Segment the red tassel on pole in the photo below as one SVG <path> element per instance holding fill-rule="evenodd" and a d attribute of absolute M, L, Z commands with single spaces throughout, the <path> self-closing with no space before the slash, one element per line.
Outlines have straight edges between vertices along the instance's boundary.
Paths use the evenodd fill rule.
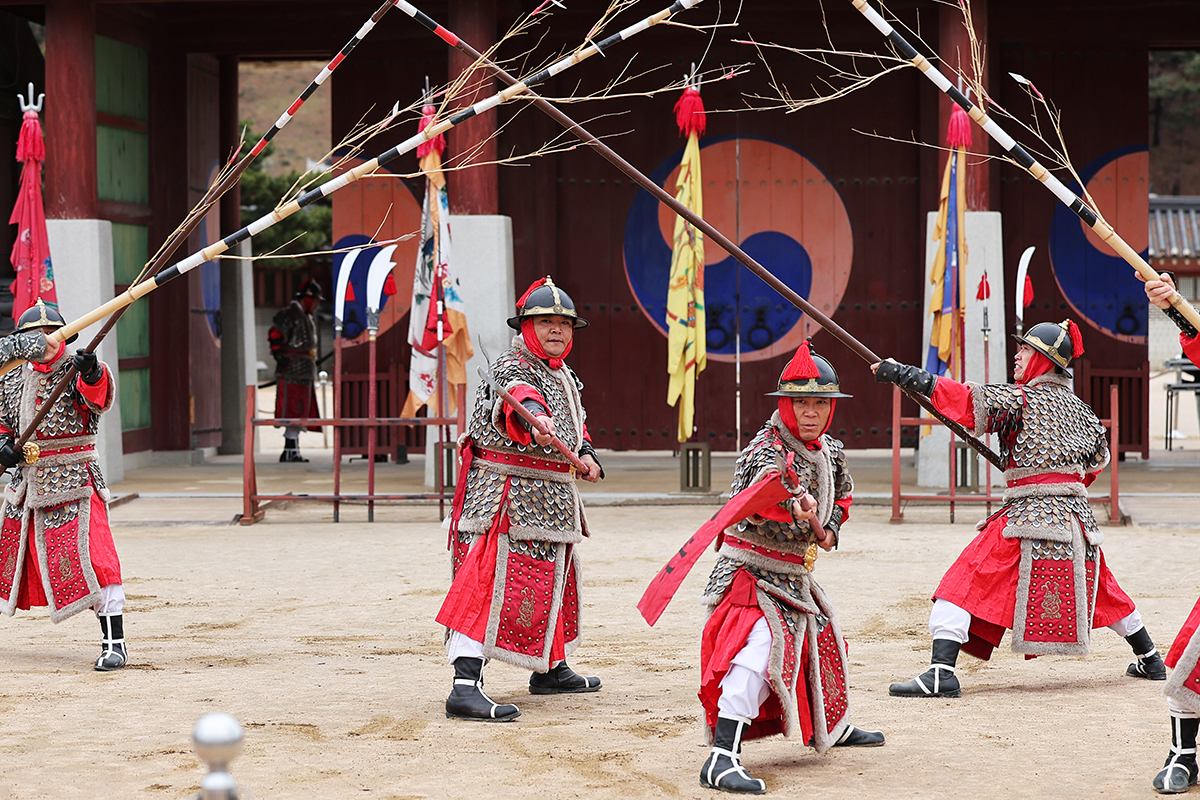
<path fill-rule="evenodd" d="M 346 291 L 345 302 L 350 303 L 354 302 L 356 299 L 352 281 L 348 281 L 346 287 Z"/>
<path fill-rule="evenodd" d="M 1022 308 L 1028 308 L 1034 303 L 1034 292 L 1031 279 L 1028 274 L 1025 277 L 1025 283 L 1022 301 Z"/>
<path fill-rule="evenodd" d="M 28 110 L 24 112 L 24 119 L 19 133 L 16 154 L 16 160 L 23 163 L 32 159 L 40 162 L 45 160 L 45 146 L 40 123 L 37 112 L 33 110 Z"/>
<path fill-rule="evenodd" d="M 693 132 L 702 137 L 706 129 L 706 116 L 703 103 L 698 91 L 690 87 L 685 89 L 674 107 L 677 123 L 681 136 L 687 137 Z"/>
<path fill-rule="evenodd" d="M 417 146 L 417 155 L 420 160 L 435 150 L 439 155 L 443 153 L 446 147 L 446 141 L 443 134 L 439 134 L 430 140 Z M 425 104 L 422 109 L 422 115 L 419 125 L 419 131 L 424 131 L 433 121 L 436 115 L 436 108 L 431 104 Z"/>
<path fill-rule="evenodd" d="M 386 296 L 394 296 L 397 292 L 397 287 L 396 287 L 393 274 L 389 273 L 385 281 L 383 288 L 383 294 Z"/>
<path fill-rule="evenodd" d="M 947 143 L 951 148 L 960 149 L 966 149 L 970 147 L 972 142 L 971 133 L 971 120 L 965 111 L 957 104 L 953 104 L 948 125 L 947 136 Z"/>
<path fill-rule="evenodd" d="M 990 286 L 986 270 L 983 274 L 979 285 L 977 291 L 976 299 L 981 301 L 990 298 Z"/>

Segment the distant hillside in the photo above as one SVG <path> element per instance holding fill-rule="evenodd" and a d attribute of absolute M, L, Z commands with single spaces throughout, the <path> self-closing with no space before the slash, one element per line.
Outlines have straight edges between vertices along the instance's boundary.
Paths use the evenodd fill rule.
<path fill-rule="evenodd" d="M 242 62 L 239 67 L 239 119 L 251 121 L 255 132 L 260 135 L 270 127 L 325 65 L 325 61 L 279 61 L 275 62 Z M 316 161 L 324 157 L 332 145 L 331 136 L 330 85 L 326 83 L 306 101 L 295 117 L 274 139 L 275 150 L 262 164 L 264 171 L 273 176 L 285 175 L 292 170 L 304 172 L 307 158 Z"/>

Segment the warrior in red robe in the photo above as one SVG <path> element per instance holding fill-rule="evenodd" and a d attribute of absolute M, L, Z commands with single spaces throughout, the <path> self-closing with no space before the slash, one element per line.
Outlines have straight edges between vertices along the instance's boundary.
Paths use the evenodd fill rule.
<path fill-rule="evenodd" d="M 318 338 L 313 314 L 323 299 L 320 286 L 315 280 L 309 280 L 296 292 L 295 299 L 275 315 L 268 336 L 269 349 L 276 362 L 276 392 L 275 419 L 312 419 L 320 416 L 315 389 Z M 285 446 L 280 458 L 280 463 L 303 463 L 309 460 L 300 454 L 298 439 L 301 430 L 319 431 L 321 427 L 290 424 L 285 427 Z"/>
<path fill-rule="evenodd" d="M 35 606 L 49 606 L 51 620 L 56 623 L 91 607 L 102 624 L 102 652 L 93 665 L 96 670 L 111 671 L 125 666 L 127 658 L 123 628 L 124 595 L 120 566 L 107 517 L 108 492 L 96 458 L 96 437 L 100 415 L 111 407 L 115 391 L 111 370 L 92 353 L 80 352 L 68 358 L 64 342 L 0 378 L 0 467 L 17 468 L 11 483 L 4 489 L 0 525 L 0 609 L 6 615 Z M 61 314 L 39 301 L 18 318 L 17 333 L 32 331 L 48 334 L 65 325 Z M 12 444 L 73 365 L 79 372 L 36 429 L 24 450 L 14 452 Z"/>
<path fill-rule="evenodd" d="M 1031 656 L 1054 654 L 1087 655 L 1092 628 L 1108 627 L 1126 639 L 1137 658 L 1126 670 L 1131 677 L 1165 681 L 1167 671 L 1135 606 L 1110 571 L 1100 547 L 1103 538 L 1090 509 L 1086 488 L 1110 461 L 1104 428 L 1095 415 L 1071 390 L 1068 367 L 1083 352 L 1081 334 L 1073 321 L 1033 325 L 1021 338 L 1014 364 L 1014 384 L 964 384 L 889 360 L 871 366 L 877 380 L 929 395 L 938 411 L 980 437 L 986 432 L 997 433 L 1007 486 L 1001 509 L 978 525 L 980 532 L 951 566 L 934 593 L 929 627 L 933 638 L 930 668 L 916 679 L 890 685 L 891 696 L 958 697 L 962 692 L 954 668 L 960 650 L 987 660 L 1007 629 L 1012 629 L 1012 650 Z"/>
<path fill-rule="evenodd" d="M 514 704 L 497 704 L 483 691 L 482 668 L 491 657 L 532 671 L 528 689 L 535 694 L 596 692 L 601 679 L 577 675 L 564 660 L 579 645 L 579 598 L 577 546 L 588 533 L 575 477 L 594 482 L 604 476 L 587 433 L 579 379 L 563 361 L 571 349 L 574 330 L 586 326 L 570 297 L 547 277 L 535 282 L 517 303 L 517 315 L 507 321 L 519 333 L 492 366 L 495 380 L 589 466 L 587 474 L 576 476 L 573 467 L 542 433 L 535 430 L 485 383 L 479 386 L 468 432 L 460 438 L 461 467 L 452 513 L 448 520 L 453 582 L 436 620 L 447 628 L 447 652 L 455 671 L 453 689 L 446 703 L 446 717 L 483 721 L 511 721 L 521 714 Z"/>
<path fill-rule="evenodd" d="M 851 504 L 853 487 L 841 442 L 827 435 L 837 398 L 851 396 L 840 391 L 837 373 L 826 359 L 810 352 L 810 342 L 803 343 L 780 377 L 777 388 L 778 408 L 737 459 L 729 504 L 738 503 L 740 493 L 767 480 L 781 481 L 787 490 L 782 501 L 741 510 L 747 514 L 718 536 L 718 558 L 703 597 L 712 612 L 702 634 L 700 698 L 714 746 L 700 773 L 701 786 L 736 793 L 760 794 L 766 790 L 765 782 L 748 774 L 740 762 L 741 741 L 775 734 L 796 735 L 822 753 L 832 746 L 879 746 L 885 742 L 882 732 L 861 730 L 849 723 L 846 646 L 832 604 L 811 574 L 819 549 L 833 550 Z"/>
<path fill-rule="evenodd" d="M 1200 600 L 1198 600 L 1168 651 L 1166 665 L 1173 669 L 1164 690 L 1167 697 L 1171 731 L 1171 746 L 1164 765 L 1151 784 L 1160 793 L 1183 793 L 1198 782 L 1196 742 L 1200 719 L 1200 637 L 1196 634 L 1200 625 Z M 1180 340 L 1183 352 L 1194 364 L 1200 366 L 1200 338 L 1196 328 L 1169 302 L 1175 291 L 1173 275 L 1163 272 L 1160 280 L 1146 281 L 1145 290 L 1149 301 L 1159 307 L 1180 329 Z"/>

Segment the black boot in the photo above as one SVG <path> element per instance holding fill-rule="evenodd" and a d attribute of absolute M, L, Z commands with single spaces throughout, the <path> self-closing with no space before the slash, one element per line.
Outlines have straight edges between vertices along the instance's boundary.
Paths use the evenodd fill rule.
<path fill-rule="evenodd" d="M 871 731 L 860 729 L 853 725 L 848 725 L 846 730 L 833 746 L 838 747 L 876 747 L 885 745 L 885 737 L 881 731 Z"/>
<path fill-rule="evenodd" d="M 1131 647 L 1137 659 L 1135 663 L 1130 664 L 1127 669 L 1127 675 L 1157 681 L 1167 679 L 1167 670 L 1162 658 L 1156 649 L 1144 625 L 1129 636 L 1124 637 Z"/>
<path fill-rule="evenodd" d="M 521 713 L 515 705 L 509 704 L 500 705 L 496 703 L 484 692 L 481 674 L 484 662 L 482 658 L 458 657 L 453 663 L 455 675 L 452 691 L 445 703 L 446 717 L 488 722 L 508 722 L 516 719 Z"/>
<path fill-rule="evenodd" d="M 955 673 L 955 665 L 961 644 L 952 640 L 936 638 L 932 642 L 932 655 L 930 667 L 925 673 L 905 683 L 894 683 L 890 685 L 889 695 L 899 697 L 961 697 L 960 685 Z"/>
<path fill-rule="evenodd" d="M 700 784 L 704 787 L 733 793 L 762 794 L 766 792 L 765 782 L 749 775 L 740 763 L 741 737 L 750 723 L 750 719 L 719 713 L 712 750 L 702 769 L 700 776 Z"/>
<path fill-rule="evenodd" d="M 307 463 L 309 460 L 301 455 L 298 446 L 298 438 L 291 438 L 285 437 L 285 446 L 280 458 L 280 463 Z"/>
<path fill-rule="evenodd" d="M 125 666 L 127 661 L 127 654 L 123 630 L 123 617 L 120 613 L 115 615 L 99 615 L 102 632 L 102 652 L 99 658 L 95 661 L 94 669 L 98 671 L 112 671 L 117 670 Z"/>
<path fill-rule="evenodd" d="M 529 684 L 529 690 L 533 694 L 586 693 L 598 691 L 601 687 L 601 680 L 597 677 L 588 677 L 580 676 L 571 669 L 564 660 L 545 673 L 531 673 Z"/>
<path fill-rule="evenodd" d="M 1187 792 L 1190 786 L 1197 783 L 1198 770 L 1196 752 L 1197 731 L 1200 726 L 1200 719 L 1176 717 L 1173 713 L 1171 717 L 1172 743 L 1164 767 L 1155 777 L 1152 784 L 1156 791 L 1162 794 L 1171 794 Z"/>

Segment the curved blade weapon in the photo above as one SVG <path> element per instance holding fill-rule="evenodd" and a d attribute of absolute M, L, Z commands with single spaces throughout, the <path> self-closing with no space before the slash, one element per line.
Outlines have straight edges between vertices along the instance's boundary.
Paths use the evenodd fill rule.
<path fill-rule="evenodd" d="M 1044 185 L 1119 255 L 1145 280 L 1159 280 L 1159 274 L 1093 210 L 1076 194 L 1043 166 L 1027 151 L 990 118 L 984 109 L 973 103 L 960 91 L 927 59 L 923 56 L 877 12 L 864 0 L 851 0 L 853 6 L 881 33 L 886 36 L 902 57 L 908 60 L 956 104 L 960 107 L 999 144 L 1011 160 Z M 1200 313 L 1178 293 L 1174 292 L 1170 299 L 1171 304 L 1194 326 L 1200 329 Z"/>
<path fill-rule="evenodd" d="M 808 315 L 849 349 L 869 363 L 879 362 L 881 358 L 747 254 L 731 240 L 672 196 L 557 108 L 529 89 L 527 84 L 518 84 L 516 79 L 462 40 L 405 0 L 397 0 L 397 6 L 452 46 L 486 68 L 511 87 L 524 86 L 525 96 L 541 110 L 615 166 L 653 196 L 697 228 L 796 307 Z M 960 425 L 936 410 L 927 397 L 914 392 L 906 392 L 915 402 L 941 421 L 972 448 L 998 468 L 1005 468 L 999 456 Z M 643 28 L 644 21 L 593 45 L 601 50 Z M 668 16 L 697 4 L 681 0 L 656 16 Z"/>
<path fill-rule="evenodd" d="M 167 239 L 143 274 L 149 277 L 136 285 L 153 283 L 152 279 L 161 273 L 164 267 L 177 249 L 197 227 L 208 211 L 239 179 L 248 166 L 266 147 L 274 137 L 291 119 L 303 104 L 373 28 L 389 9 L 395 4 L 394 0 L 386 0 L 382 4 L 310 83 L 261 138 L 258 143 L 229 169 L 218 182 L 212 185 L 181 225 Z M 125 308 L 135 299 L 131 296 L 128 302 L 115 305 L 110 302 L 100 307 L 107 310 L 100 315 L 94 311 L 84 317 L 87 321 L 83 324 L 72 323 L 48 337 L 60 343 L 105 316 L 111 315 L 83 350 L 89 353 L 94 352 L 123 315 Z M 24 445 L 78 373 L 72 365 L 65 373 L 18 440 L 16 446 Z M 0 366 L 0 375 L 21 363 L 17 360 Z M 73 328 L 68 334 L 65 328 Z"/>
<path fill-rule="evenodd" d="M 1025 286 L 1029 265 L 1035 250 L 1035 246 L 1029 246 L 1023 252 L 1020 258 L 1017 270 L 1014 295 L 1015 299 L 1015 309 L 1017 324 L 1017 334 L 1021 335 L 1023 331 L 1023 326 Z"/>

